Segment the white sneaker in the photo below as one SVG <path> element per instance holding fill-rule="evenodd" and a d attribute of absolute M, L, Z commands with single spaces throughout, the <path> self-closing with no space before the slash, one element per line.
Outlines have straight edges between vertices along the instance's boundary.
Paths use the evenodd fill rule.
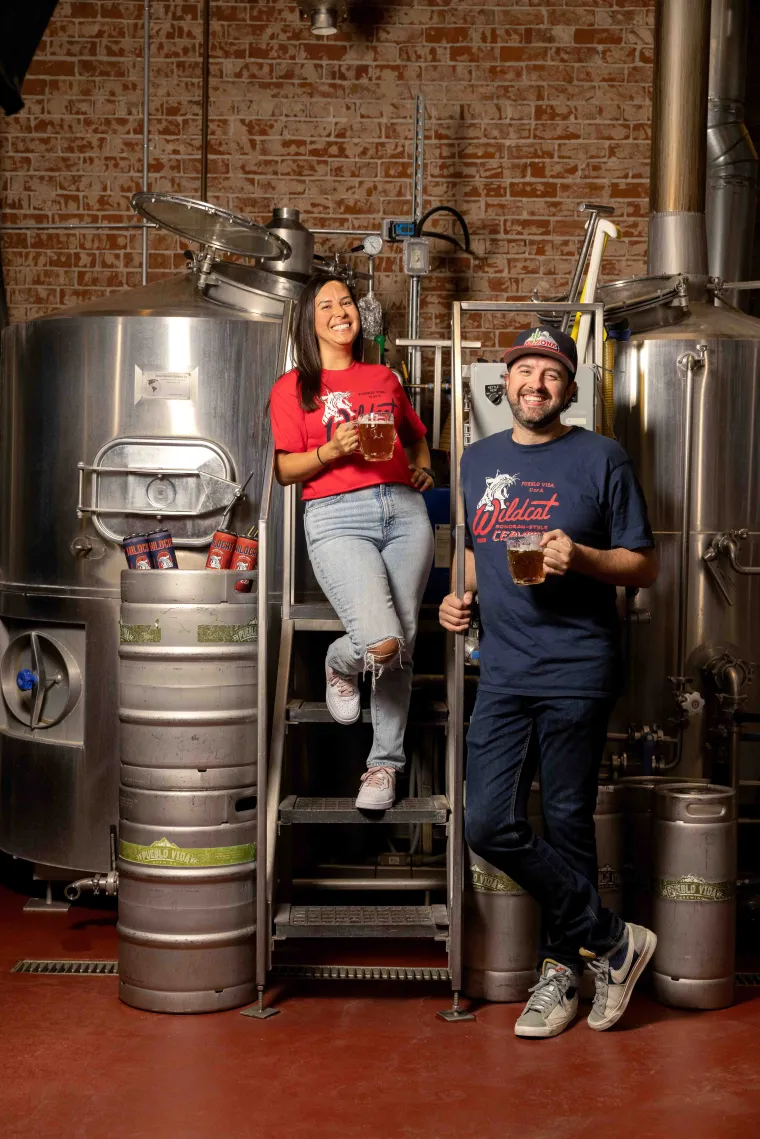
<path fill-rule="evenodd" d="M 530 991 L 531 995 L 515 1025 L 514 1034 L 519 1037 L 548 1038 L 559 1034 L 572 1023 L 578 1011 L 577 977 L 571 969 L 551 959 L 545 959 L 538 982 Z"/>
<path fill-rule="evenodd" d="M 343 725 L 351 725 L 359 719 L 361 713 L 359 688 L 356 682 L 335 672 L 330 666 L 326 664 L 326 701 L 328 710 L 335 721 Z"/>
<path fill-rule="evenodd" d="M 619 1021 L 627 1007 L 635 985 L 655 951 L 658 937 L 644 926 L 626 923 L 626 938 L 623 944 L 611 954 L 590 962 L 589 967 L 595 975 L 596 993 L 592 1009 L 587 1021 L 589 1027 L 597 1031 L 604 1031 Z"/>
<path fill-rule="evenodd" d="M 393 806 L 395 795 L 395 789 L 396 769 L 388 766 L 376 766 L 368 769 L 361 779 L 361 787 L 355 803 L 356 807 L 360 809 L 377 810 L 386 810 Z"/>

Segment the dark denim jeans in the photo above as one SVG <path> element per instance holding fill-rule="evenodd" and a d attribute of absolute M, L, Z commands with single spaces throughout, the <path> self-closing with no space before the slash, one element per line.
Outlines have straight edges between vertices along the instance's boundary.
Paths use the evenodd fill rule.
<path fill-rule="evenodd" d="M 616 946 L 624 936 L 624 922 L 603 905 L 597 891 L 597 865 L 594 820 L 598 777 L 612 703 L 605 699 L 503 695 L 479 689 L 468 735 L 465 835 L 470 849 L 510 876 L 536 899 L 542 908 L 543 928 L 540 960 L 550 957 L 577 970 L 582 966 L 581 947 L 599 956 Z M 537 836 L 528 823 L 527 812 L 531 784 L 538 770 L 546 837 Z"/>

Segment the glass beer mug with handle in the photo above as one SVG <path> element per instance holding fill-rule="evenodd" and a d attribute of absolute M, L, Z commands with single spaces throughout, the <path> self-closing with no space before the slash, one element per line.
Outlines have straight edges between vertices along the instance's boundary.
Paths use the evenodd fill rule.
<path fill-rule="evenodd" d="M 393 455 L 395 440 L 395 425 L 392 411 L 376 411 L 359 416 L 358 420 L 359 442 L 361 452 L 365 460 L 372 462 L 389 461 Z"/>
<path fill-rule="evenodd" d="M 528 532 L 524 533 L 510 533 L 507 540 L 507 548 L 509 569 L 514 582 L 518 585 L 536 585 L 544 582 L 546 574 L 542 550 L 540 544 L 543 536 L 542 532 Z"/>

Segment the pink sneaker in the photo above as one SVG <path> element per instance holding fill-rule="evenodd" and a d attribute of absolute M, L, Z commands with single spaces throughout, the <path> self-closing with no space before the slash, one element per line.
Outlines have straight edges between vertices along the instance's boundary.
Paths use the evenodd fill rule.
<path fill-rule="evenodd" d="M 326 701 L 328 710 L 335 721 L 343 725 L 351 725 L 359 719 L 361 713 L 359 688 L 356 682 L 337 673 L 326 664 Z"/>
<path fill-rule="evenodd" d="M 395 795 L 395 789 L 396 769 L 388 766 L 375 766 L 368 769 L 361 779 L 361 787 L 355 805 L 358 809 L 379 810 L 386 810 L 393 806 Z"/>

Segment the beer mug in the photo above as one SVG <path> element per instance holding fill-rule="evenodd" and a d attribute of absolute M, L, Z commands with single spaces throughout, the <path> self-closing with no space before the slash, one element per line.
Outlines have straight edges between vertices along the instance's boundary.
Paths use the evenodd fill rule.
<path fill-rule="evenodd" d="M 525 533 L 509 533 L 507 540 L 507 549 L 509 569 L 514 583 L 518 585 L 536 585 L 544 582 L 546 575 L 543 550 L 539 547 L 543 536 L 542 532 L 529 532 Z"/>
<path fill-rule="evenodd" d="M 393 456 L 395 440 L 395 425 L 392 411 L 377 411 L 361 415 L 358 420 L 359 444 L 362 455 L 368 462 L 380 462 L 390 460 Z"/>

